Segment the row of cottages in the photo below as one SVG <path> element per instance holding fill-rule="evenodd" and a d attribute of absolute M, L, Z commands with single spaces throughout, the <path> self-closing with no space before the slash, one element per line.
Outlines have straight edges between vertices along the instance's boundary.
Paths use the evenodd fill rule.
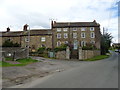
<path fill-rule="evenodd" d="M 27 24 L 25 25 L 24 26 L 22 31 L 10 31 L 10 27 L 9 29 L 8 27 L 6 32 L 0 32 L 0 38 L 3 38 L 1 39 L 0 40 L 1 45 L 7 40 L 13 41 L 13 43 L 18 43 L 23 48 L 27 48 L 29 45 L 30 50 L 33 51 L 37 50 L 40 47 L 46 46 L 44 47 L 49 48 L 54 48 L 60 46 L 62 44 L 67 44 L 72 46 L 76 48 L 80 46 L 85 46 L 89 43 L 90 43 L 94 44 L 96 48 L 100 49 L 100 39 L 101 35 L 100 30 L 100 24 L 98 24 L 95 20 L 92 22 L 60 22 L 52 21 L 51 24 L 51 29 L 32 29 L 28 30 L 28 26 Z"/>
<path fill-rule="evenodd" d="M 9 29 L 8 27 L 6 32 L 0 32 L 1 33 L 0 36 L 1 39 L 0 40 L 1 45 L 0 46 L 2 46 L 5 41 L 8 40 L 13 42 L 14 43 L 18 43 L 21 47 L 22 48 L 28 48 L 28 45 L 30 50 L 30 51 L 34 51 L 38 49 L 39 48 L 44 46 L 48 48 L 52 48 L 52 33 L 51 29 L 34 29 L 28 30 L 27 27 L 27 23 L 25 26 L 24 24 L 23 31 L 10 31 L 10 27 Z"/>

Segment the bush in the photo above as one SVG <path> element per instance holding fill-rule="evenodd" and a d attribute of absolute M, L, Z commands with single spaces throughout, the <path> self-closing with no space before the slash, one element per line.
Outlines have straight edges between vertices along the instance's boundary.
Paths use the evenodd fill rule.
<path fill-rule="evenodd" d="M 89 46 L 85 46 L 81 48 L 83 49 L 81 50 L 93 50 L 95 48 L 91 46 L 87 47 Z"/>
<path fill-rule="evenodd" d="M 68 45 L 64 44 L 60 46 L 55 48 L 54 51 L 56 52 L 61 51 L 65 51 L 67 46 Z"/>
<path fill-rule="evenodd" d="M 3 43 L 2 47 L 18 47 L 21 46 L 17 43 L 13 43 L 12 41 L 8 40 L 7 40 Z"/>
<path fill-rule="evenodd" d="M 39 54 L 43 54 L 46 48 L 44 47 L 42 47 L 37 50 Z"/>

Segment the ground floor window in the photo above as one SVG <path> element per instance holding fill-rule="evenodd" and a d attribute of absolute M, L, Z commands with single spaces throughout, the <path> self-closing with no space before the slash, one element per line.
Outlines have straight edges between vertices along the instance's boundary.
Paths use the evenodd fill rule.
<path fill-rule="evenodd" d="M 81 41 L 81 46 L 86 46 L 86 42 L 85 41 Z"/>
<path fill-rule="evenodd" d="M 61 45 L 61 42 L 59 40 L 57 43 L 57 47 Z"/>

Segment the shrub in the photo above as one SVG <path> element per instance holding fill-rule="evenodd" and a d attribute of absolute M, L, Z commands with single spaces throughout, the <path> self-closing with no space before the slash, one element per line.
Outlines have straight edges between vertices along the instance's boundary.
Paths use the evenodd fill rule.
<path fill-rule="evenodd" d="M 5 47 L 18 47 L 21 46 L 17 43 L 13 43 L 12 41 L 8 40 L 6 40 L 3 44 L 2 46 Z"/>
<path fill-rule="evenodd" d="M 54 51 L 56 52 L 61 51 L 65 51 L 67 46 L 66 44 L 62 44 L 61 46 L 55 48 Z"/>
<path fill-rule="evenodd" d="M 43 54 L 46 48 L 44 47 L 42 47 L 37 50 L 39 54 Z"/>
<path fill-rule="evenodd" d="M 84 50 L 93 50 L 95 48 L 91 46 L 87 47 L 89 46 L 85 46 L 81 48 Z"/>

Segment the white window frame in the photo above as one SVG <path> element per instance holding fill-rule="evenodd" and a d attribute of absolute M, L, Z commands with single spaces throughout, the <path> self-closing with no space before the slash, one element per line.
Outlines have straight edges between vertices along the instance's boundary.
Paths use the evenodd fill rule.
<path fill-rule="evenodd" d="M 85 38 L 86 37 L 84 32 L 81 33 L 81 38 Z"/>
<path fill-rule="evenodd" d="M 64 33 L 64 38 L 68 38 L 68 33 Z"/>
<path fill-rule="evenodd" d="M 77 38 L 77 33 L 73 33 L 73 38 Z"/>
<path fill-rule="evenodd" d="M 86 31 L 86 29 L 87 28 L 83 27 L 82 26 L 81 31 Z"/>
<path fill-rule="evenodd" d="M 60 39 L 61 38 L 61 34 L 59 33 L 57 33 L 57 38 Z"/>
<path fill-rule="evenodd" d="M 95 41 L 92 41 L 89 43 L 94 44 L 95 44 Z"/>
<path fill-rule="evenodd" d="M 90 35 L 91 38 L 95 38 L 95 33 L 93 32 L 91 32 Z"/>
<path fill-rule="evenodd" d="M 61 28 L 57 28 L 57 32 L 61 32 Z"/>
<path fill-rule="evenodd" d="M 63 28 L 63 32 L 64 30 L 65 32 L 68 31 L 68 28 Z"/>
<path fill-rule="evenodd" d="M 68 44 L 68 41 L 63 42 L 66 44 Z"/>
<path fill-rule="evenodd" d="M 58 48 L 61 44 L 61 42 L 59 41 L 57 41 L 57 46 Z"/>
<path fill-rule="evenodd" d="M 45 42 L 46 40 L 46 38 L 45 37 L 41 37 L 41 42 Z"/>
<path fill-rule="evenodd" d="M 29 40 L 27 36 L 25 39 L 25 42 L 29 42 Z"/>
<path fill-rule="evenodd" d="M 81 41 L 81 46 L 83 46 L 81 47 L 86 46 L 86 41 Z"/>
<path fill-rule="evenodd" d="M 77 31 L 77 28 L 72 28 L 73 31 Z"/>
<path fill-rule="evenodd" d="M 90 27 L 90 31 L 94 31 L 94 27 Z"/>

